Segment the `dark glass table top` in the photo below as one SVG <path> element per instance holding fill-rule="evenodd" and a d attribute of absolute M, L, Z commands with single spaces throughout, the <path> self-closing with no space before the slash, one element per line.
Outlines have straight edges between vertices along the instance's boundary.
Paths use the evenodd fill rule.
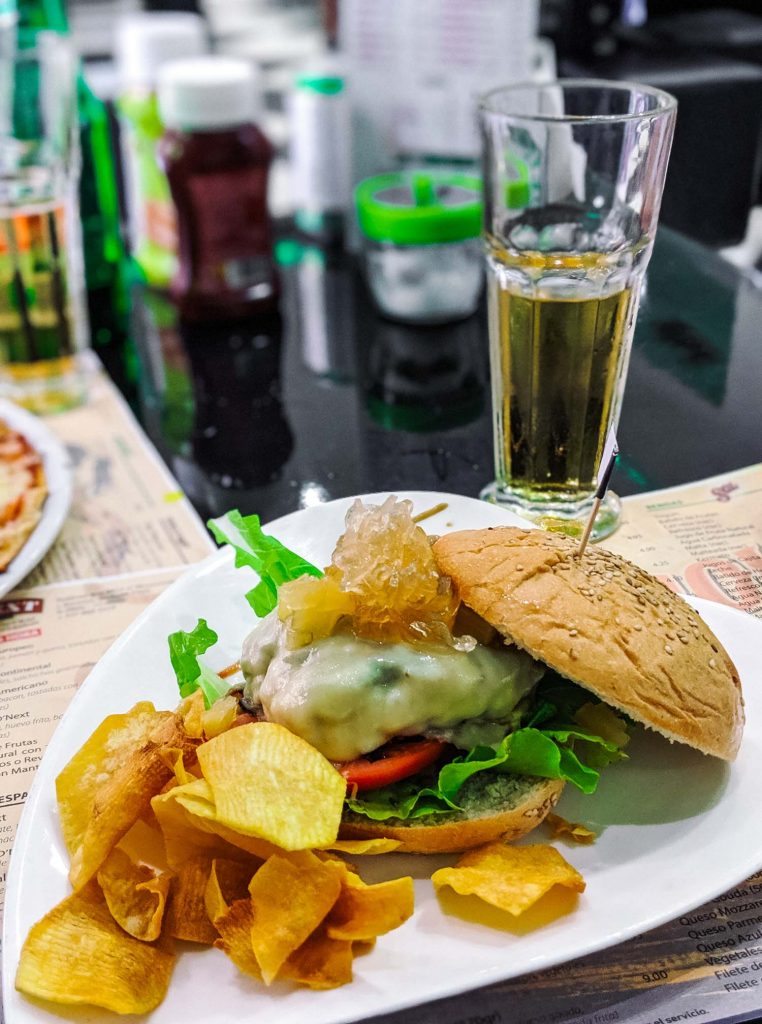
<path fill-rule="evenodd" d="M 279 243 L 283 293 L 279 312 L 244 322 L 182 326 L 168 297 L 137 288 L 134 301 L 135 385 L 133 403 L 145 429 L 203 518 L 236 507 L 269 520 L 307 505 L 357 493 L 429 488 L 474 496 L 493 478 L 493 462 L 486 317 L 483 309 L 465 321 L 434 327 L 414 327 L 388 321 L 374 311 L 354 259 L 312 243 L 293 239 Z M 762 461 L 762 288 L 711 251 L 663 228 L 655 245 L 639 314 L 619 433 L 621 454 L 612 485 L 622 495 L 674 485 Z"/>

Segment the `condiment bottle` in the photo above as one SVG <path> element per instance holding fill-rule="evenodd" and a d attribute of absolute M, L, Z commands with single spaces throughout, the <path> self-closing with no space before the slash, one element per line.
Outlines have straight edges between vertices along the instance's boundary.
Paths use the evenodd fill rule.
<path fill-rule="evenodd" d="M 260 107 L 258 86 L 252 66 L 244 61 L 212 56 L 172 62 L 161 70 L 158 81 L 159 112 L 166 129 L 159 148 L 177 214 L 179 242 L 179 265 L 172 289 L 184 319 L 198 321 L 245 317 L 270 309 L 277 303 L 278 281 L 272 254 L 272 231 L 267 205 L 267 183 L 273 152 L 271 144 L 254 122 Z"/>
<path fill-rule="evenodd" d="M 117 24 L 116 50 L 119 81 L 118 107 L 122 129 L 131 249 L 133 257 L 150 285 L 161 288 L 168 286 L 176 271 L 177 234 L 174 209 L 166 177 L 158 164 L 156 148 L 164 130 L 159 116 L 155 88 L 159 69 L 170 61 L 203 55 L 208 49 L 205 24 L 200 16 L 191 13 L 172 11 L 168 12 L 132 12 L 123 16 Z"/>

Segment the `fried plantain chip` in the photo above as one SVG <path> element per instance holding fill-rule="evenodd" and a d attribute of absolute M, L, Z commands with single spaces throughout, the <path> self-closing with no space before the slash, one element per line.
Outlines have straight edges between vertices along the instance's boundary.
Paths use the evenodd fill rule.
<path fill-rule="evenodd" d="M 202 740 L 204 736 L 203 725 L 203 716 L 205 708 L 205 700 L 201 690 L 196 690 L 189 696 L 183 699 L 177 708 L 177 713 L 181 716 L 185 730 L 189 736 Z"/>
<path fill-rule="evenodd" d="M 144 816 L 137 820 L 127 833 L 120 841 L 116 849 L 123 850 L 133 862 L 146 864 L 155 869 L 166 872 L 168 870 L 163 835 L 152 815 L 149 820 Z"/>
<path fill-rule="evenodd" d="M 73 851 L 69 878 L 75 890 L 82 888 L 96 873 L 112 850 L 131 827 L 149 808 L 151 800 L 162 788 L 171 776 L 171 770 L 163 760 L 163 752 L 172 747 L 190 753 L 198 742 L 188 736 L 178 714 L 169 713 L 155 713 L 158 722 L 145 734 L 145 723 L 140 728 L 141 741 L 127 748 L 120 742 L 117 756 L 110 750 L 107 758 L 102 757 L 85 773 L 97 772 L 92 784 L 89 819 Z M 68 775 L 71 763 L 62 774 L 67 773 L 67 783 L 72 781 Z"/>
<path fill-rule="evenodd" d="M 125 757 L 145 741 L 158 724 L 171 718 L 171 712 L 157 712 L 151 702 L 139 702 L 127 713 L 107 716 L 56 778 L 56 788 L 60 822 L 65 843 L 70 854 L 76 850 L 91 820 L 96 791 L 123 764 Z"/>
<path fill-rule="evenodd" d="M 254 875 L 249 886 L 253 912 L 251 943 L 265 982 L 271 983 L 288 957 L 300 947 L 325 918 L 339 897 L 343 872 L 332 862 L 322 860 L 309 850 L 295 853 L 271 856 Z"/>
<path fill-rule="evenodd" d="M 220 936 L 215 942 L 215 946 L 224 951 L 242 972 L 261 981 L 262 973 L 252 947 L 251 934 L 254 916 L 251 900 L 247 898 L 233 902 L 224 914 L 216 918 L 215 924 Z"/>
<path fill-rule="evenodd" d="M 152 808 L 164 833 L 168 862 L 173 869 L 189 857 L 204 853 L 211 858 L 217 856 L 241 860 L 230 848 L 234 847 L 264 860 L 274 852 L 280 852 L 280 848 L 262 839 L 242 834 L 216 821 L 216 809 L 211 790 L 205 779 L 199 779 L 181 786 L 176 786 L 152 800 Z"/>
<path fill-rule="evenodd" d="M 198 747 L 198 756 L 202 771 L 211 788 L 218 823 L 245 835 L 263 838 L 287 850 L 305 849 L 330 846 L 337 838 L 346 786 L 345 780 L 315 748 L 281 726 L 270 723 L 253 723 L 230 730 Z"/>
<path fill-rule="evenodd" d="M 162 760 L 172 772 L 173 778 L 169 782 L 173 784 L 171 788 L 175 785 L 181 786 L 198 780 L 198 775 L 193 775 L 186 766 L 183 751 L 178 748 L 168 747 L 160 751 L 160 756 Z"/>
<path fill-rule="evenodd" d="M 212 946 L 218 937 L 218 932 L 210 920 L 206 910 L 205 893 L 211 870 L 211 860 L 204 857 L 194 857 L 185 861 L 172 879 L 171 897 L 168 908 L 166 926 L 168 933 L 175 938 Z"/>
<path fill-rule="evenodd" d="M 239 713 L 239 703 L 237 697 L 233 695 L 228 695 L 218 700 L 208 709 L 203 712 L 202 723 L 204 737 L 208 740 L 228 730 Z"/>
<path fill-rule="evenodd" d="M 321 926 L 294 952 L 290 955 L 278 974 L 279 979 L 287 980 L 303 984 L 313 989 L 331 989 L 351 982 L 353 974 L 352 970 L 353 954 L 351 942 L 332 938 L 327 935 L 325 928 Z"/>
<path fill-rule="evenodd" d="M 378 838 L 351 840 L 343 840 L 339 839 L 332 843 L 328 849 L 352 855 L 371 855 L 391 852 L 401 846 L 401 841 L 385 837 Z"/>
<path fill-rule="evenodd" d="M 339 898 L 326 919 L 326 933 L 330 938 L 354 941 L 369 941 L 400 926 L 412 915 L 414 907 L 413 881 L 411 877 L 403 877 L 368 886 L 357 876 L 347 872 L 342 879 Z"/>
<path fill-rule="evenodd" d="M 89 1004 L 124 1014 L 144 1014 L 157 1007 L 166 994 L 175 958 L 164 938 L 152 944 L 129 936 L 114 920 L 96 881 L 91 882 L 61 902 L 31 928 L 23 947 L 16 977 L 16 988 L 27 995 L 64 1004 Z"/>
<path fill-rule="evenodd" d="M 453 867 L 440 869 L 431 876 L 436 889 L 449 884 L 459 895 L 475 895 L 490 904 L 517 916 L 527 910 L 555 885 L 560 885 L 577 892 L 585 891 L 585 883 L 582 877 L 554 847 L 540 844 L 528 846 L 508 846 L 499 841 L 465 852 Z"/>
<path fill-rule="evenodd" d="M 200 821 L 174 798 L 180 787 L 175 788 L 153 798 L 151 808 L 162 833 L 167 864 L 174 871 L 179 870 L 186 861 L 192 858 L 201 856 L 210 860 L 215 857 L 237 858 L 239 849 L 209 830 L 201 827 Z"/>
<path fill-rule="evenodd" d="M 170 885 L 170 876 L 145 865 L 136 863 L 122 849 L 114 848 L 97 874 L 97 880 L 113 918 L 127 933 L 142 941 L 155 941 L 161 935 L 164 912 Z"/>
<path fill-rule="evenodd" d="M 551 838 L 562 838 L 581 845 L 589 845 L 595 842 L 597 838 L 597 833 L 578 823 L 568 821 L 561 816 L 553 813 L 548 813 L 542 822 L 550 831 Z"/>
<path fill-rule="evenodd" d="M 216 858 L 212 862 L 204 898 L 207 915 L 213 923 L 226 912 L 229 906 L 234 902 L 248 897 L 248 886 L 260 862 L 253 859 L 248 863 L 221 858 Z"/>

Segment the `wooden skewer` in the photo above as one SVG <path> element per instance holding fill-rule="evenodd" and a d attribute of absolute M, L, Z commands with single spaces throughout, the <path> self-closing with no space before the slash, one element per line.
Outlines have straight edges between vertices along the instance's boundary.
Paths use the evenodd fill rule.
<path fill-rule="evenodd" d="M 578 549 L 575 553 L 575 557 L 582 557 L 587 545 L 594 526 L 595 520 L 602 501 L 602 499 L 596 496 L 582 536 L 580 542 Z"/>

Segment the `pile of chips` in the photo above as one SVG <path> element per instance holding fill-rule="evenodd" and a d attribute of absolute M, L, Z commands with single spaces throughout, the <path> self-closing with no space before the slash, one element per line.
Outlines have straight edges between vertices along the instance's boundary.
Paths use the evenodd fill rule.
<path fill-rule="evenodd" d="M 237 709 L 234 698 L 225 698 L 206 711 L 199 691 L 172 712 L 156 711 L 151 703 L 138 703 L 129 713 L 109 716 L 57 777 L 57 791 L 61 828 L 71 859 L 70 880 L 74 891 L 31 928 L 22 951 L 15 985 L 26 994 L 64 1004 L 91 1004 L 122 1013 L 145 1013 L 156 1007 L 166 994 L 175 959 L 174 938 L 221 948 L 242 971 L 267 985 L 279 978 L 319 989 L 350 982 L 354 954 L 366 951 L 378 936 L 402 924 L 413 911 L 413 882 L 407 877 L 367 886 L 337 851 L 355 853 L 387 852 L 398 845 L 389 840 L 338 842 L 346 781 L 313 747 L 278 725 L 256 722 L 232 728 Z"/>
<path fill-rule="evenodd" d="M 242 972 L 269 986 L 276 979 L 324 990 L 351 982 L 354 956 L 368 950 L 379 936 L 400 926 L 413 912 L 413 880 L 407 876 L 368 886 L 341 854 L 387 853 L 400 844 L 390 839 L 338 840 L 346 781 L 317 750 L 279 725 L 259 721 L 238 726 L 236 698 L 227 696 L 206 710 L 199 690 L 172 712 L 158 711 L 148 701 L 105 719 L 56 779 L 61 829 L 70 856 L 72 893 L 32 927 L 23 946 L 15 986 L 28 995 L 63 1004 L 91 1004 L 121 1013 L 147 1013 L 165 997 L 176 957 L 175 938 L 222 949 Z M 554 847 L 543 845 L 512 847 L 498 841 L 464 854 L 454 866 L 433 873 L 434 888 L 449 886 L 461 895 L 473 895 L 511 915 L 523 914 L 555 886 L 581 893 L 585 881 Z M 554 832 L 576 842 L 591 842 L 593 832 L 555 817 Z"/>

